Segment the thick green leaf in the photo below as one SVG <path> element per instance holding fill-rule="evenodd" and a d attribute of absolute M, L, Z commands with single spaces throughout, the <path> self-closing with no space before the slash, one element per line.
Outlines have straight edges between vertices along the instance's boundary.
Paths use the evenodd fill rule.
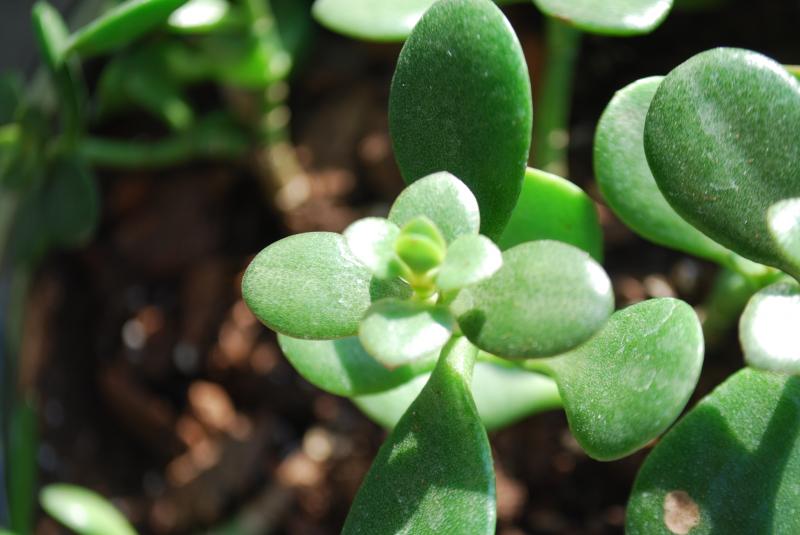
<path fill-rule="evenodd" d="M 34 31 L 41 52 L 47 65 L 52 72 L 58 72 L 64 63 L 65 55 L 68 46 L 69 32 L 63 19 L 57 10 L 48 2 L 40 0 L 33 7 L 31 13 Z"/>
<path fill-rule="evenodd" d="M 632 535 L 676 535 L 761 534 L 792 535 L 800 532 L 800 516 L 797 511 L 800 468 L 800 377 L 745 369 L 735 374 L 702 401 L 663 438 L 646 460 L 637 478 L 627 511 L 627 534 Z"/>
<path fill-rule="evenodd" d="M 419 216 L 404 225 L 394 243 L 394 251 L 399 259 L 415 274 L 422 275 L 439 266 L 444 260 L 447 245 L 443 236 L 434 223 L 425 216 Z"/>
<path fill-rule="evenodd" d="M 546 239 L 564 242 L 584 250 L 600 263 L 602 259 L 603 249 L 602 230 L 599 224 L 597 211 L 591 198 L 576 185 L 558 176 L 529 167 L 526 171 L 521 193 L 507 226 L 498 242 L 499 247 L 504 250 L 525 242 Z"/>
<path fill-rule="evenodd" d="M 502 265 L 502 254 L 496 245 L 483 235 L 465 235 L 454 241 L 449 247 L 436 279 L 437 286 L 440 290 L 449 291 L 460 289 L 477 283 L 488 278 L 498 271 Z"/>
<path fill-rule="evenodd" d="M 469 390 L 473 365 L 477 351 L 462 336 L 446 345 L 438 364 L 426 386 L 401 419 L 379 452 L 356 497 L 346 521 L 342 534 L 363 534 L 374 535 L 404 533 L 427 534 L 440 533 L 474 535 L 493 535 L 495 528 L 495 485 L 490 445 Z"/>
<path fill-rule="evenodd" d="M 556 383 L 543 375 L 526 371 L 514 366 L 492 362 L 477 362 L 475 368 L 471 386 L 473 397 L 480 417 L 487 431 L 503 428 L 530 415 L 562 407 Z M 399 419 L 419 394 L 427 382 L 430 374 L 423 374 L 391 390 L 375 394 L 356 397 L 352 400 L 367 416 L 380 425 L 390 429 L 394 427 Z"/>
<path fill-rule="evenodd" d="M 791 273 L 800 280 L 800 198 L 792 198 L 776 203 L 768 209 L 768 225 L 773 239 L 785 260 L 792 268 Z"/>
<path fill-rule="evenodd" d="M 700 323 L 693 309 L 682 301 L 666 298 L 646 301 L 617 312 L 597 335 L 573 351 L 543 362 L 544 367 L 551 370 L 558 383 L 571 430 L 579 443 L 591 457 L 601 460 L 613 460 L 635 452 L 661 433 L 680 415 L 697 383 L 703 360 L 703 338 Z"/>
<path fill-rule="evenodd" d="M 81 535 L 136 535 L 136 532 L 127 520 L 113 505 L 100 495 L 86 488 L 65 484 L 52 484 L 45 487 L 40 494 L 40 501 L 43 508 L 50 515 L 70 529 Z"/>
<path fill-rule="evenodd" d="M 332 340 L 303 340 L 278 334 L 278 340 L 282 350 L 295 369 L 307 380 L 319 388 L 340 396 L 349 397 L 377 393 L 395 388 L 432 369 L 436 361 L 436 354 L 390 370 L 375 360 L 363 347 L 356 336 Z"/>
<path fill-rule="evenodd" d="M 463 234 L 478 234 L 480 227 L 480 216 L 477 200 L 468 187 L 456 177 L 446 172 L 438 172 L 420 179 L 410 185 L 397 197 L 388 216 L 390 221 L 402 226 L 421 216 L 425 217 L 432 221 L 441 232 L 447 242 L 451 242 Z"/>
<path fill-rule="evenodd" d="M 87 165 L 82 159 L 72 155 L 66 155 L 55 159 L 50 167 L 48 181 L 44 194 L 44 213 L 38 215 L 46 219 L 49 238 L 53 244 L 65 247 L 72 247 L 84 244 L 92 235 L 99 221 L 100 200 L 95 178 Z"/>
<path fill-rule="evenodd" d="M 168 19 L 169 28 L 179 32 L 190 33 L 204 33 L 224 28 L 231 15 L 231 6 L 227 0 L 188 0 L 186 3 L 171 13 Z"/>
<path fill-rule="evenodd" d="M 503 252 L 503 266 L 494 276 L 461 291 L 451 307 L 464 334 L 478 347 L 494 355 L 511 358 L 548 356 L 563 352 L 574 347 L 587 339 L 603 325 L 613 310 L 613 294 L 610 281 L 602 268 L 586 253 L 572 246 L 558 242 L 542 240 L 519 245 Z"/>
<path fill-rule="evenodd" d="M 398 270 L 394 249 L 394 243 L 400 233 L 398 226 L 384 218 L 368 217 L 357 221 L 350 225 L 343 233 L 344 238 L 351 253 L 377 277 L 387 279 L 397 276 Z"/>
<path fill-rule="evenodd" d="M 597 126 L 594 144 L 594 169 L 600 189 L 609 206 L 624 223 L 645 238 L 658 244 L 676 249 L 723 264 L 732 253 L 712 240 L 686 221 L 671 207 L 658 188 L 646 158 L 644 146 L 644 136 L 645 120 L 650 104 L 663 77 L 651 77 L 636 81 L 617 92 L 606 108 Z"/>
<path fill-rule="evenodd" d="M 596 0 L 533 0 L 536 5 L 547 15 L 558 19 L 590 33 L 621 36 L 636 35 L 648 33 L 655 29 L 665 18 L 672 6 L 672 0 L 606 0 L 599 4 Z"/>
<path fill-rule="evenodd" d="M 453 326 L 453 318 L 445 307 L 414 301 L 404 301 L 392 299 L 377 301 L 367 312 L 359 327 L 359 338 L 366 351 L 389 368 L 401 365 L 439 350 L 449 340 Z"/>
<path fill-rule="evenodd" d="M 800 299 L 800 287 L 797 282 L 787 280 L 771 285 L 755 294 L 750 300 L 741 317 L 739 328 L 739 334 L 746 362 L 751 366 L 756 368 L 789 373 L 800 374 Z"/>
<path fill-rule="evenodd" d="M 110 52 L 128 44 L 142 35 L 163 24 L 167 21 L 171 13 L 188 1 L 186 0 L 128 0 L 111 9 L 85 27 L 77 31 L 71 36 L 68 48 L 70 52 L 75 52 L 85 55 L 92 55 Z"/>
<path fill-rule="evenodd" d="M 359 39 L 379 41 L 401 41 L 405 39 L 428 8 L 433 4 L 436 0 L 383 0 L 379 2 L 372 0 L 316 0 L 312 9 L 312 13 L 316 20 L 331 30 Z"/>
<path fill-rule="evenodd" d="M 397 161 L 406 182 L 410 183 L 433 172 L 448 171 L 461 179 L 474 193 L 480 207 L 481 232 L 496 240 L 502 231 L 518 199 L 530 146 L 532 110 L 529 76 L 520 45 L 510 25 L 500 10 L 488 0 L 442 0 L 434 5 L 414 28 L 400 55 L 392 84 L 389 108 L 390 129 Z"/>
<path fill-rule="evenodd" d="M 293 337 L 307 339 L 328 339 L 356 335 L 360 321 L 374 299 L 407 293 L 408 287 L 372 280 L 371 272 L 351 254 L 342 235 L 325 232 L 315 232 L 290 236 L 272 244 L 260 252 L 249 265 L 242 282 L 242 292 L 247 305 L 262 322 L 273 330 Z"/>
<path fill-rule="evenodd" d="M 688 221 L 716 241 L 750 260 L 784 269 L 791 268 L 770 236 L 767 218 L 768 208 L 780 200 L 800 196 L 800 144 L 796 141 L 800 127 L 800 84 L 780 65 L 757 53 L 738 49 L 718 48 L 698 54 L 675 69 L 660 83 L 646 120 L 644 138 L 647 158 L 660 189 L 672 207 Z"/>

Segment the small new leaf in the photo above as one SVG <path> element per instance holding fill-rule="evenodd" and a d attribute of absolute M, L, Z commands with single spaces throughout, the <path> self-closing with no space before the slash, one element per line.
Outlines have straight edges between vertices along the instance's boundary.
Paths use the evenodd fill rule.
<path fill-rule="evenodd" d="M 343 233 L 346 242 L 352 254 L 376 276 L 383 279 L 389 279 L 397 276 L 398 272 L 396 259 L 394 251 L 394 243 L 400 233 L 398 226 L 383 218 L 370 217 L 359 220 L 350 225 Z"/>
<path fill-rule="evenodd" d="M 490 277 L 502 267 L 502 254 L 498 247 L 489 239 L 481 235 L 465 235 L 454 241 L 447 250 L 446 256 L 436 278 L 436 286 L 443 291 L 454 291 L 475 284 Z"/>
<path fill-rule="evenodd" d="M 758 292 L 749 301 L 740 320 L 739 334 L 746 362 L 752 367 L 767 370 L 800 374 L 800 299 L 800 287 L 797 282 L 788 280 L 771 285 Z"/>

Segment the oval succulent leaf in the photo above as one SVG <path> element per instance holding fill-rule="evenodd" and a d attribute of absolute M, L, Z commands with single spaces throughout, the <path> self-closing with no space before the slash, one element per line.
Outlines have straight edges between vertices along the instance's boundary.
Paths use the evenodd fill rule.
<path fill-rule="evenodd" d="M 357 337 L 350 337 L 333 340 L 304 340 L 278 334 L 278 341 L 282 350 L 294 368 L 307 380 L 319 388 L 339 396 L 350 397 L 377 393 L 395 388 L 433 369 L 438 354 L 390 370 L 375 360 L 363 347 Z"/>
<path fill-rule="evenodd" d="M 350 225 L 343 234 L 348 247 L 355 257 L 363 264 L 376 276 L 383 279 L 387 279 L 397 276 L 397 267 L 394 250 L 394 243 L 400 233 L 398 226 L 383 218 L 370 217 L 359 220 Z"/>
<path fill-rule="evenodd" d="M 741 317 L 739 332 L 746 363 L 755 368 L 789 373 L 800 374 L 800 316 L 800 287 L 796 282 L 788 280 L 771 285 L 755 294 L 750 300 Z"/>
<path fill-rule="evenodd" d="M 673 535 L 677 534 L 708 535 L 727 533 L 800 533 L 800 517 L 797 513 L 797 483 L 800 475 L 800 377 L 743 368 L 704 399 L 661 440 L 646 460 L 637 478 L 627 510 L 626 533 L 633 535 Z"/>
<path fill-rule="evenodd" d="M 392 299 L 387 299 L 375 303 L 367 312 L 359 327 L 359 338 L 367 352 L 388 367 L 395 367 L 437 351 L 445 344 L 450 337 L 453 325 L 453 320 L 448 310 L 443 307 L 415 301 L 404 301 Z"/>
<path fill-rule="evenodd" d="M 172 12 L 188 1 L 186 0 L 128 0 L 111 9 L 85 27 L 74 33 L 70 39 L 69 50 L 86 55 L 93 55 L 112 51 L 127 44 L 156 27 L 166 22 Z"/>
<path fill-rule="evenodd" d="M 711 239 L 691 225 L 672 208 L 659 189 L 648 164 L 644 146 L 645 119 L 654 95 L 664 77 L 651 77 L 636 81 L 616 93 L 603 113 L 597 127 L 594 144 L 594 168 L 600 190 L 611 209 L 626 225 L 645 238 L 659 244 L 724 264 L 731 252 Z"/>
<path fill-rule="evenodd" d="M 717 242 L 751 260 L 783 269 L 791 268 L 770 236 L 767 217 L 768 208 L 782 199 L 800 197 L 800 145 L 797 141 L 797 133 L 800 129 L 800 84 L 780 65 L 762 55 L 745 50 L 720 48 L 698 54 L 673 70 L 661 83 L 652 102 L 646 121 L 644 139 L 647 158 L 658 185 L 668 202 L 688 221 Z"/>
<path fill-rule="evenodd" d="M 495 487 L 490 446 L 470 393 L 470 378 L 476 350 L 461 336 L 449 343 L 425 388 L 405 413 L 379 452 L 356 497 L 345 524 L 342 534 L 446 533 L 468 533 L 472 535 L 492 535 L 495 529 Z"/>
<path fill-rule="evenodd" d="M 448 243 L 465 234 L 478 234 L 480 227 L 480 215 L 477 200 L 468 187 L 456 177 L 446 172 L 438 172 L 420 179 L 407 187 L 397 198 L 391 208 L 388 218 L 399 226 L 403 226 L 420 216 L 425 217 L 434 223 Z"/>
<path fill-rule="evenodd" d="M 600 4 L 593 0 L 534 0 L 535 5 L 547 15 L 558 19 L 588 32 L 597 34 L 623 36 L 643 34 L 651 32 L 664 20 L 673 4 L 673 0 L 608 0 Z"/>
<path fill-rule="evenodd" d="M 400 1 L 388 0 L 377 2 L 370 0 L 316 0 L 311 11 L 318 22 L 332 30 L 359 39 L 378 41 L 401 41 L 405 39 L 428 8 L 433 4 L 436 0 L 404 0 Z"/>
<path fill-rule="evenodd" d="M 34 32 L 41 52 L 47 65 L 51 72 L 58 72 L 64 61 L 69 38 L 69 33 L 65 23 L 59 12 L 49 3 L 45 1 L 38 1 L 33 7 L 31 12 Z"/>
<path fill-rule="evenodd" d="M 532 110 L 529 76 L 520 45 L 510 25 L 500 10 L 488 0 L 442 0 L 431 7 L 413 30 L 400 55 L 392 84 L 389 108 L 390 129 L 397 161 L 404 179 L 410 183 L 431 173 L 446 170 L 459 177 L 474 193 L 480 207 L 482 233 L 496 239 L 503 229 L 518 198 L 530 147 Z"/>
<path fill-rule="evenodd" d="M 601 267 L 584 252 L 572 246 L 558 242 L 542 240 L 519 245 L 504 252 L 502 268 L 490 278 L 461 291 L 451 307 L 464 334 L 478 347 L 494 355 L 511 358 L 549 356 L 569 350 L 587 339 L 603 325 L 613 310 L 613 294 L 608 277 Z"/>
<path fill-rule="evenodd" d="M 136 532 L 124 516 L 110 503 L 104 498 L 98 494 L 85 488 L 64 484 L 52 484 L 47 486 L 41 491 L 40 500 L 43 509 L 54 518 L 73 531 L 81 535 L 136 535 Z"/>
<path fill-rule="evenodd" d="M 449 247 L 436 279 L 436 284 L 439 289 L 445 291 L 451 291 L 475 284 L 489 277 L 499 270 L 502 265 L 502 254 L 496 245 L 483 235 L 465 235 L 454 241 Z"/>
<path fill-rule="evenodd" d="M 791 267 L 791 274 L 800 281 L 800 198 L 793 198 L 780 201 L 769 208 L 768 213 L 768 225 L 774 241 L 785 260 Z"/>
<path fill-rule="evenodd" d="M 509 221 L 498 242 L 499 247 L 504 250 L 528 241 L 543 240 L 552 240 L 564 242 L 584 250 L 600 263 L 603 253 L 602 232 L 594 202 L 584 191 L 574 184 L 563 178 L 537 169 L 527 168 L 520 196 Z"/>
<path fill-rule="evenodd" d="M 696 385 L 703 361 L 703 339 L 701 326 L 695 312 L 684 302 L 673 299 L 653 299 L 618 311 L 595 337 L 573 351 L 546 361 L 546 366 L 552 370 L 558 384 L 571 430 L 579 443 L 591 457 L 601 460 L 613 460 L 635 452 L 661 433 L 680 415 Z"/>
<path fill-rule="evenodd" d="M 356 335 L 359 322 L 374 300 L 384 297 L 401 295 L 409 290 L 399 284 L 383 283 L 372 279 L 371 273 L 351 253 L 341 235 L 327 232 L 315 232 L 291 236 L 274 243 L 262 250 L 249 265 L 242 282 L 242 292 L 247 305 L 262 322 L 273 330 L 293 337 L 307 339 L 328 339 Z"/>

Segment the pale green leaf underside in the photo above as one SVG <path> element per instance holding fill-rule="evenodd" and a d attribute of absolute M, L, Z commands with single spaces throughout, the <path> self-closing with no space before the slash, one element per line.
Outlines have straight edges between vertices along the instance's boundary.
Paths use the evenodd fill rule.
<path fill-rule="evenodd" d="M 649 33 L 659 25 L 665 18 L 672 6 L 672 0 L 605 0 L 599 3 L 595 0 L 532 0 L 545 14 L 592 33 L 623 36 Z"/>
<path fill-rule="evenodd" d="M 800 287 L 796 282 L 787 280 L 764 288 L 751 298 L 740 319 L 739 333 L 746 363 L 755 368 L 789 373 L 800 374 Z"/>
<path fill-rule="evenodd" d="M 528 372 L 516 367 L 511 367 L 490 362 L 478 362 L 475 367 L 471 388 L 480 418 L 487 431 L 503 428 L 530 415 L 562 407 L 556 383 L 542 374 Z M 394 427 L 402 415 L 418 395 L 427 382 L 430 374 L 423 374 L 391 390 L 377 394 L 356 397 L 352 400 L 367 416 L 380 425 L 390 429 Z"/>
<path fill-rule="evenodd" d="M 249 307 L 262 322 L 275 331 L 297 338 L 312 339 L 329 339 L 355 335 L 358 331 L 359 322 L 373 301 L 382 297 L 407 295 L 408 287 L 373 279 L 368 269 L 353 257 L 341 235 L 327 232 L 313 232 L 288 237 L 272 244 L 260 252 L 249 265 L 242 282 L 242 294 Z"/>
<path fill-rule="evenodd" d="M 377 302 L 368 310 L 359 327 L 359 338 L 366 351 L 380 362 L 389 367 L 398 366 L 439 350 L 449 340 L 453 325 L 453 320 L 448 310 L 444 307 L 412 301 L 404 301 L 392 299 L 386 299 Z"/>
<path fill-rule="evenodd" d="M 587 339 L 602 326 L 613 310 L 613 294 L 608 277 L 601 267 L 584 252 L 572 246 L 558 242 L 543 240 L 519 245 L 504 252 L 502 268 L 490 278 L 461 291 L 451 307 L 463 332 L 476 346 L 494 355 L 512 358 L 549 356 L 569 350 Z"/>
<path fill-rule="evenodd" d="M 637 478 L 627 510 L 627 534 L 632 535 L 672 535 L 681 532 L 692 535 L 755 534 L 793 535 L 800 532 L 800 517 L 797 513 L 800 468 L 800 377 L 745 369 L 735 374 L 705 398 L 662 439 L 646 460 Z"/>
<path fill-rule="evenodd" d="M 800 198 L 793 198 L 780 201 L 769 208 L 768 213 L 768 226 L 774 241 L 787 264 L 792 266 L 792 273 L 795 278 L 800 279 Z"/>
<path fill-rule="evenodd" d="M 597 211 L 591 198 L 575 184 L 563 178 L 537 169 L 527 167 L 520 196 L 509 221 L 498 242 L 499 247 L 504 250 L 528 241 L 543 240 L 555 240 L 570 244 L 587 252 L 598 262 L 602 261 L 603 249 L 602 230 L 599 223 Z"/>
<path fill-rule="evenodd" d="M 350 337 L 333 340 L 303 340 L 278 334 L 278 340 L 282 350 L 294 368 L 307 380 L 319 388 L 339 396 L 349 397 L 365 395 L 390 390 L 408 382 L 420 375 L 431 371 L 435 364 L 438 353 L 390 370 L 380 363 L 365 350 L 357 337 Z"/>
<path fill-rule="evenodd" d="M 380 450 L 355 499 L 344 526 L 343 534 L 377 535 L 403 533 L 426 534 L 444 533 L 478 535 L 492 535 L 495 529 L 495 484 L 490 446 L 469 391 L 471 364 L 477 351 L 462 337 L 448 344 L 427 385 L 404 415 Z"/>
<path fill-rule="evenodd" d="M 670 72 L 659 85 L 647 115 L 644 137 L 647 160 L 660 189 L 671 206 L 690 223 L 716 241 L 748 259 L 785 270 L 792 268 L 769 234 L 767 212 L 772 205 L 784 199 L 800 197 L 800 144 L 796 141 L 800 127 L 800 83 L 781 66 L 763 55 L 741 49 L 717 48 L 696 55 Z"/>
<path fill-rule="evenodd" d="M 136 535 L 136 532 L 127 520 L 113 505 L 100 495 L 85 488 L 66 484 L 52 484 L 47 486 L 41 491 L 40 500 L 43 509 L 50 515 L 73 531 L 81 535 Z"/>
<path fill-rule="evenodd" d="M 378 41 L 401 41 L 405 39 L 428 8 L 433 4 L 436 0 L 382 0 L 378 2 L 371 0 L 316 0 L 311 11 L 316 20 L 331 30 L 359 39 Z"/>
<path fill-rule="evenodd" d="M 388 217 L 390 221 L 401 227 L 421 216 L 431 220 L 441 232 L 448 244 L 463 234 L 478 234 L 480 227 L 480 215 L 477 200 L 468 187 L 456 177 L 447 172 L 438 172 L 420 179 L 406 187 L 393 203 Z"/>
<path fill-rule="evenodd" d="M 489 277 L 499 270 L 502 265 L 502 254 L 496 245 L 483 235 L 466 235 L 458 238 L 448 248 L 445 259 L 436 278 L 437 287 L 444 291 L 451 291 L 466 287 L 481 281 Z"/>
<path fill-rule="evenodd" d="M 697 383 L 703 360 L 703 338 L 700 323 L 693 309 L 682 301 L 666 298 L 646 301 L 616 312 L 597 335 L 573 351 L 544 362 L 555 375 L 573 435 L 589 455 L 599 460 L 613 460 L 634 452 L 662 433 L 678 416 L 686 404 Z"/>
<path fill-rule="evenodd" d="M 396 268 L 393 262 L 395 258 L 394 243 L 401 231 L 397 225 L 383 218 L 369 217 L 357 221 L 348 226 L 343 233 L 344 238 L 351 253 L 377 277 L 387 279 L 396 276 Z"/>
<path fill-rule="evenodd" d="M 651 77 L 636 81 L 617 92 L 606 108 L 597 126 L 594 144 L 594 169 L 600 189 L 609 206 L 626 225 L 645 238 L 658 244 L 721 263 L 733 253 L 716 243 L 685 220 L 671 207 L 660 191 L 646 159 L 644 144 L 645 119 L 653 97 L 663 77 Z"/>

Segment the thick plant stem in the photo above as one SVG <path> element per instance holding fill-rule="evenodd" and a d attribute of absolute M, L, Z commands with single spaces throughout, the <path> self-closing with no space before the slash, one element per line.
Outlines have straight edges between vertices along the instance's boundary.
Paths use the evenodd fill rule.
<path fill-rule="evenodd" d="M 477 349 L 463 336 L 453 336 L 447 344 L 443 347 L 437 368 L 444 367 L 448 369 L 447 375 L 456 374 L 464 381 L 468 388 L 472 381 L 472 377 L 477 357 Z"/>
<path fill-rule="evenodd" d="M 546 17 L 545 27 L 546 47 L 546 54 L 543 78 L 534 113 L 532 156 L 533 166 L 560 176 L 568 176 L 567 152 L 569 137 L 569 120 L 575 62 L 579 51 L 581 35 L 580 31 L 554 18 Z"/>

